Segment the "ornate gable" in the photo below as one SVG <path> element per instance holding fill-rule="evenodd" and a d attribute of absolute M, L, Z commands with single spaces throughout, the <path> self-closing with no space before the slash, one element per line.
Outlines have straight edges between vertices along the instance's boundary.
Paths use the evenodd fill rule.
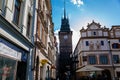
<path fill-rule="evenodd" d="M 101 24 L 100 26 L 100 24 L 93 21 L 92 22 L 92 23 L 87 25 L 87 29 L 89 30 L 94 29 L 100 29 Z"/>
<path fill-rule="evenodd" d="M 115 36 L 116 37 L 120 37 L 120 25 L 115 25 L 117 26 L 112 26 L 111 31 L 110 29 L 111 35 L 111 37 Z"/>

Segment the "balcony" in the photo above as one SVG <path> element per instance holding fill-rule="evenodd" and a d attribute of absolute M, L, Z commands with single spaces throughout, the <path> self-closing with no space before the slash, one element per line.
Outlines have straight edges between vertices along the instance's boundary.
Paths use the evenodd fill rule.
<path fill-rule="evenodd" d="M 36 34 L 35 37 L 36 35 L 35 40 L 35 46 L 36 44 L 39 48 L 40 49 L 46 49 L 46 48 L 39 36 Z"/>

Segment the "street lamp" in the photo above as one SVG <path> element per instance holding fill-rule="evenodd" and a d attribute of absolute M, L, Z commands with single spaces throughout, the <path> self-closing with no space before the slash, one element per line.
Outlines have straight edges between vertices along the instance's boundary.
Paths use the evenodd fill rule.
<path fill-rule="evenodd" d="M 113 56 L 111 51 L 110 40 L 108 40 L 109 50 L 110 55 L 111 59 L 111 62 L 113 74 L 113 80 L 115 80 L 115 74 L 114 65 Z"/>

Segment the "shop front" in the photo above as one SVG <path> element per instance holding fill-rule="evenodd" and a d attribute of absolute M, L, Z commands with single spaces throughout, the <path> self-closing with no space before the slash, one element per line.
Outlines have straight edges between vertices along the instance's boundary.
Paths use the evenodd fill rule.
<path fill-rule="evenodd" d="M 16 80 L 18 77 L 15 76 L 21 76 L 17 73 L 21 70 L 19 69 L 18 68 L 19 61 L 20 63 L 23 62 L 22 59 L 25 60 L 25 59 L 27 56 L 27 55 L 22 58 L 22 57 L 25 52 L 26 51 L 24 51 L 11 43 L 6 40 L 2 38 L 0 38 L 0 80 Z M 23 79 L 24 80 L 24 76 Z"/>

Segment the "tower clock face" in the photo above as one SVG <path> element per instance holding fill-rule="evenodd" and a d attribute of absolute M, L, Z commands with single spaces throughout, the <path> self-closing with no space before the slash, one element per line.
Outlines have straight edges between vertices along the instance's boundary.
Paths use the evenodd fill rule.
<path fill-rule="evenodd" d="M 66 35 L 64 35 L 64 39 L 68 39 L 68 36 Z"/>

